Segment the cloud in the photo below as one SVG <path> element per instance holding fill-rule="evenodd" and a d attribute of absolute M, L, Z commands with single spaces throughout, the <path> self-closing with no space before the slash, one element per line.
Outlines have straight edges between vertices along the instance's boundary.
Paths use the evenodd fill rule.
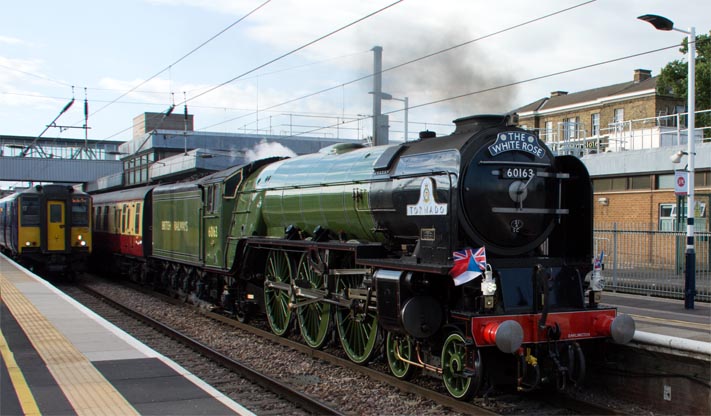
<path fill-rule="evenodd" d="M 13 45 L 30 45 L 21 39 L 7 36 L 4 36 L 0 35 L 0 44 Z"/>

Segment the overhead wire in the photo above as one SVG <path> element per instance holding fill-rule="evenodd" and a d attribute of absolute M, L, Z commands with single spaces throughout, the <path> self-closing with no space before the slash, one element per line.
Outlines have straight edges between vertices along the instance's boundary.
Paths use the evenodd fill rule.
<path fill-rule="evenodd" d="M 182 61 L 230 29 L 268 4 L 272 0 L 266 0 L 243 16 L 238 19 L 187 53 L 182 56 L 178 59 L 153 75 L 122 94 L 116 98 L 92 113 L 91 114 L 92 116 L 118 101 L 120 99 L 134 91 L 141 86 L 144 85 L 150 81 Z"/>
<path fill-rule="evenodd" d="M 491 37 L 522 27 L 589 4 L 598 0 L 589 0 L 584 2 L 516 24 L 489 34 L 454 45 L 425 55 L 384 69 L 378 73 L 374 73 L 359 77 L 355 79 L 308 94 L 276 104 L 261 111 L 265 111 L 318 95 L 359 82 L 372 77 L 378 75 L 427 59 Z M 206 127 L 205 129 L 210 128 L 254 114 L 242 115 L 232 119 L 224 120 Z"/>
<path fill-rule="evenodd" d="M 404 1 L 405 0 L 398 0 L 381 8 L 332 31 L 285 53 L 243 73 L 223 82 L 185 100 L 185 101 L 179 104 L 183 104 L 198 98 L 227 85 L 243 77 L 267 66 L 277 61 L 285 58 L 293 54 L 327 38 L 369 18 L 390 8 Z M 107 140 L 133 128 L 133 126 L 131 126 L 101 140 Z"/>
<path fill-rule="evenodd" d="M 585 65 L 560 71 L 503 84 L 492 87 L 435 100 L 420 104 L 409 106 L 408 110 L 424 107 L 458 99 L 469 96 L 480 94 L 531 82 L 595 67 L 642 56 L 679 47 L 678 43 L 673 45 L 647 51 L 607 60 Z M 335 124 L 308 131 L 295 134 L 289 137 L 296 137 L 313 133 L 325 129 L 335 128 L 343 124 L 365 120 L 371 118 L 371 115 L 354 120 L 350 120 L 344 123 Z M 404 109 L 398 109 L 387 112 L 383 112 L 384 115 L 398 113 L 404 111 Z"/>
<path fill-rule="evenodd" d="M 211 92 L 235 81 L 245 76 L 293 54 L 327 38 L 367 19 L 392 7 L 400 3 L 405 0 L 398 0 L 364 16 L 351 22 L 296 48 L 243 73 L 234 77 L 190 98 L 188 101 L 196 99 Z"/>

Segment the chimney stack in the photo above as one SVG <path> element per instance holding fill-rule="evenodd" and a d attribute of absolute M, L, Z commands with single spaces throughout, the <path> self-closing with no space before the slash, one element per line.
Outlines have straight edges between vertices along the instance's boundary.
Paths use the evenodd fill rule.
<path fill-rule="evenodd" d="M 635 69 L 634 72 L 634 83 L 639 83 L 648 79 L 652 77 L 651 74 L 651 70 L 641 69 Z"/>

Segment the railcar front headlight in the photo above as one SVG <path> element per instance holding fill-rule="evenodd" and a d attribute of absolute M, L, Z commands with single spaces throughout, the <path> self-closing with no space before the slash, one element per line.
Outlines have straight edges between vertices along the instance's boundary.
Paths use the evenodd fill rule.
<path fill-rule="evenodd" d="M 26 247 L 30 247 L 32 244 L 30 241 L 26 241 L 25 244 Z"/>
<path fill-rule="evenodd" d="M 80 233 L 77 238 L 79 241 L 82 241 L 83 239 L 82 235 Z"/>
<path fill-rule="evenodd" d="M 81 246 L 84 247 L 87 245 L 86 241 L 83 241 L 83 239 L 80 243 Z"/>

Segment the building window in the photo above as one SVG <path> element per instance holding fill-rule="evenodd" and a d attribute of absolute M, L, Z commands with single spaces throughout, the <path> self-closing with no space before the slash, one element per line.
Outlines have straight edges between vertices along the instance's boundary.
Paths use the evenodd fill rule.
<path fill-rule="evenodd" d="M 553 141 L 553 122 L 548 120 L 545 124 L 545 132 L 544 141 Z"/>
<path fill-rule="evenodd" d="M 675 179 L 673 174 L 667 174 L 665 175 L 657 175 L 656 180 L 655 189 L 674 189 L 675 185 L 674 181 Z"/>
<path fill-rule="evenodd" d="M 614 109 L 613 119 L 612 128 L 613 126 L 615 132 L 620 132 L 623 130 L 624 116 L 624 108 L 617 108 L 619 109 Z"/>
<path fill-rule="evenodd" d="M 599 113 L 595 113 L 591 115 L 591 130 L 592 136 L 598 136 L 600 133 L 600 115 Z"/>
<path fill-rule="evenodd" d="M 667 203 L 659 205 L 659 218 L 658 223 L 659 231 L 676 231 L 677 220 L 676 215 L 676 204 Z"/>
<path fill-rule="evenodd" d="M 624 120 L 624 108 L 617 108 L 619 109 L 614 109 L 613 122 L 616 123 L 622 123 Z"/>
<path fill-rule="evenodd" d="M 629 189 L 634 190 L 638 190 L 642 189 L 647 190 L 651 189 L 651 177 L 648 175 L 644 175 L 642 176 L 633 176 L 629 178 Z"/>
<path fill-rule="evenodd" d="M 622 191 L 627 190 L 627 178 L 625 177 L 618 177 L 616 178 L 612 178 L 611 181 L 612 182 L 611 186 L 611 190 L 614 191 Z"/>
<path fill-rule="evenodd" d="M 577 137 L 576 131 L 577 131 L 578 117 L 568 118 L 564 119 L 563 123 L 564 135 L 564 139 L 568 140 L 569 139 L 573 139 Z"/>

